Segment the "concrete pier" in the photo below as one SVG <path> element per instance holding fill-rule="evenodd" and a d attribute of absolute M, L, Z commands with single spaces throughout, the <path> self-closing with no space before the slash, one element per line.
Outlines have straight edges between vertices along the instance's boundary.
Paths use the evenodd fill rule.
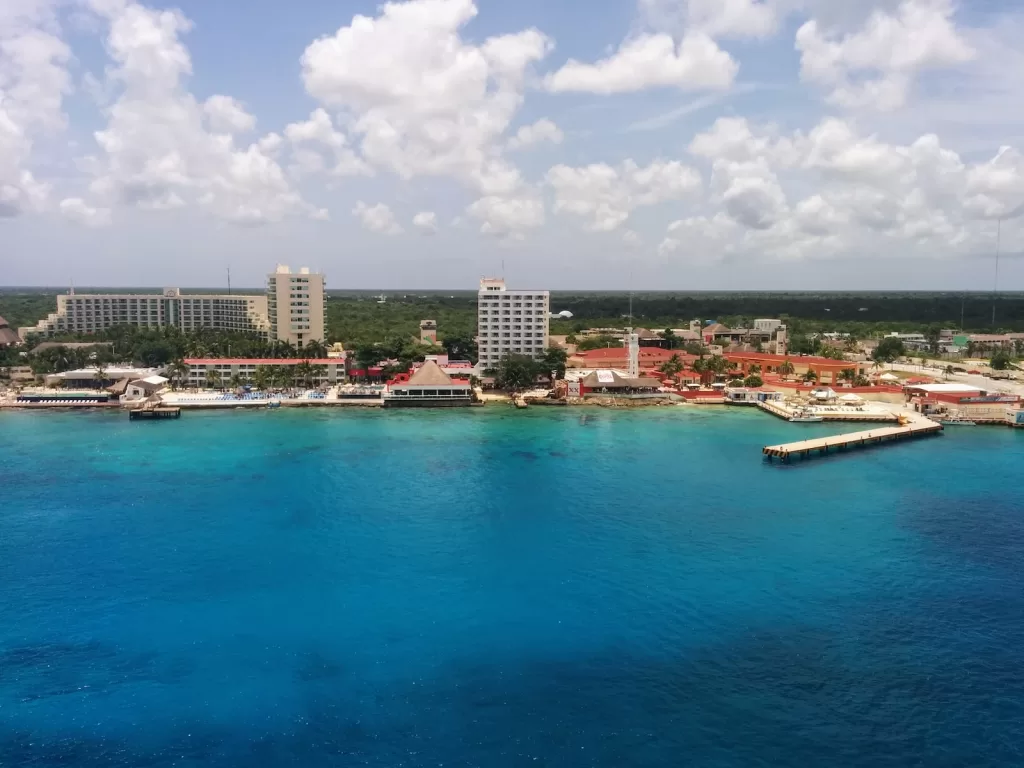
<path fill-rule="evenodd" d="M 925 419 L 917 419 L 904 426 L 892 427 L 883 427 L 866 431 L 800 441 L 772 446 L 763 447 L 763 454 L 768 460 L 779 459 L 786 462 L 793 457 L 806 458 L 812 455 L 826 455 L 830 452 L 837 452 L 865 446 L 883 444 L 905 439 L 941 434 L 943 430 L 942 425 Z"/>

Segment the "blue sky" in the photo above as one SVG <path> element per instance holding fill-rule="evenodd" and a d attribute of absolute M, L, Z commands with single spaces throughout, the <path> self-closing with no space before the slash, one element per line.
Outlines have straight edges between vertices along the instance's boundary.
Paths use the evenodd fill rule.
<path fill-rule="evenodd" d="M 722 289 L 991 288 L 997 222 L 1003 221 L 1002 289 L 1024 290 L 1024 164 L 1023 7 L 1003 0 L 623 0 L 586 3 L 417 0 L 381 5 L 362 2 L 134 2 L 130 0 L 7 0 L 0 11 L 0 281 L 8 285 L 216 285 L 230 266 L 236 284 L 257 286 L 276 263 L 320 267 L 333 287 L 470 288 L 480 276 L 502 271 L 515 284 L 553 288 Z"/>

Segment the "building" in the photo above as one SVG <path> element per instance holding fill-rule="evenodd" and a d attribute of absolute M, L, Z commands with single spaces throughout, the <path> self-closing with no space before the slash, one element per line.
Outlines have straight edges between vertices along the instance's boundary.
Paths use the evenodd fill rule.
<path fill-rule="evenodd" d="M 122 365 L 112 365 L 99 368 L 95 366 L 46 375 L 45 382 L 47 386 L 60 386 L 70 389 L 100 389 L 114 382 L 124 379 L 134 380 L 146 378 L 157 374 L 158 370 L 154 368 L 145 368 Z"/>
<path fill-rule="evenodd" d="M 435 360 L 427 360 L 421 366 L 410 373 L 398 375 L 387 383 L 383 403 L 385 407 L 454 407 L 471 405 L 473 401 L 473 392 L 469 378 L 454 378 L 445 373 Z"/>
<path fill-rule="evenodd" d="M 420 322 L 419 326 L 420 330 L 419 339 L 420 344 L 433 346 L 437 345 L 437 321 L 429 319 L 425 319 Z"/>
<path fill-rule="evenodd" d="M 243 382 L 252 383 L 258 367 L 275 371 L 282 368 L 294 370 L 297 365 L 308 363 L 315 367 L 311 382 L 315 385 L 335 384 L 346 380 L 345 357 L 340 358 L 307 359 L 295 358 L 213 358 L 187 359 L 183 362 L 189 367 L 187 386 L 191 388 L 206 388 L 211 372 L 215 372 L 215 378 L 226 388 L 236 376 Z M 294 374 L 290 381 L 295 379 Z"/>
<path fill-rule="evenodd" d="M 549 344 L 549 313 L 550 295 L 548 291 L 530 290 L 508 290 L 503 279 L 484 278 L 480 282 L 478 297 L 478 330 L 479 368 L 484 369 L 496 367 L 502 358 L 511 353 L 526 355 L 538 360 L 545 352 Z"/>
<path fill-rule="evenodd" d="M 660 390 L 662 385 L 660 381 L 653 378 L 632 376 L 628 375 L 623 376 L 616 371 L 603 369 L 594 371 L 579 380 L 579 397 L 596 396 L 611 396 L 631 398 L 648 398 L 665 396 Z"/>
<path fill-rule="evenodd" d="M 2 316 L 0 316 L 0 348 L 19 345 L 21 344 L 21 339 L 18 333 L 13 330 Z"/>
<path fill-rule="evenodd" d="M 122 399 L 124 401 L 133 401 L 144 400 L 153 395 L 158 393 L 167 387 L 170 379 L 157 375 L 147 377 L 128 382 Z"/>
<path fill-rule="evenodd" d="M 313 273 L 306 267 L 301 268 L 298 273 L 292 273 L 287 265 L 278 265 L 276 271 L 267 277 L 267 306 L 269 322 L 269 337 L 271 341 L 282 341 L 299 348 L 310 341 L 323 341 L 325 337 L 325 307 L 326 299 L 324 274 Z"/>
<path fill-rule="evenodd" d="M 256 333 L 265 337 L 269 329 L 266 297 L 256 295 L 182 294 L 178 288 L 168 288 L 159 294 L 76 294 L 72 292 L 57 297 L 57 310 L 34 326 L 19 329 L 23 339 L 32 336 L 46 337 L 63 334 L 100 332 L 114 326 L 123 325 L 152 328 L 175 326 L 184 330 L 207 328 L 229 331 Z"/>
<path fill-rule="evenodd" d="M 782 319 L 756 319 L 753 325 L 753 329 L 761 333 L 774 334 L 783 324 Z"/>

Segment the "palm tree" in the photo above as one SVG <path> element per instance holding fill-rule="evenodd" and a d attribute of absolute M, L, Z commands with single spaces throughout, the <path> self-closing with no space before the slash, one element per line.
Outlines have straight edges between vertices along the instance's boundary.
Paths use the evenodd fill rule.
<path fill-rule="evenodd" d="M 294 367 L 294 376 L 296 380 L 300 381 L 303 385 L 307 387 L 311 386 L 313 374 L 312 371 L 312 366 L 308 360 L 304 360 Z"/>
<path fill-rule="evenodd" d="M 762 371 L 762 367 L 757 364 L 752 364 L 748 370 L 748 374 L 760 374 Z"/>
<path fill-rule="evenodd" d="M 254 374 L 254 383 L 259 391 L 266 391 L 272 379 L 272 372 L 268 366 L 262 365 L 256 367 Z"/>
<path fill-rule="evenodd" d="M 856 376 L 855 370 L 847 368 L 842 370 L 839 375 L 840 379 L 851 383 L 855 380 Z"/>
<path fill-rule="evenodd" d="M 221 379 L 221 374 L 214 368 L 207 369 L 206 378 L 206 382 L 209 388 L 216 389 L 220 387 Z"/>
<path fill-rule="evenodd" d="M 236 373 L 231 376 L 229 384 L 232 389 L 238 389 L 243 385 L 243 380 L 240 374 Z"/>
<path fill-rule="evenodd" d="M 792 364 L 790 360 L 786 359 L 778 368 L 778 372 L 783 376 L 787 376 L 792 375 L 795 371 L 794 365 Z"/>
<path fill-rule="evenodd" d="M 102 364 L 97 364 L 94 379 L 97 383 L 98 388 L 101 389 L 106 386 L 107 373 Z"/>
<path fill-rule="evenodd" d="M 952 376 L 955 372 L 955 368 L 951 365 L 947 365 L 943 371 L 944 377 L 948 380 L 950 376 Z"/>
<path fill-rule="evenodd" d="M 180 387 L 182 381 L 187 379 L 190 372 L 190 368 L 183 360 L 179 359 L 171 364 L 168 371 L 171 375 L 173 386 Z"/>
<path fill-rule="evenodd" d="M 678 355 L 674 354 L 671 358 L 660 366 L 660 372 L 671 378 L 674 378 L 683 371 L 684 365 Z"/>
<path fill-rule="evenodd" d="M 818 382 L 818 374 L 814 371 L 809 369 L 803 376 L 803 380 L 806 382 Z"/>

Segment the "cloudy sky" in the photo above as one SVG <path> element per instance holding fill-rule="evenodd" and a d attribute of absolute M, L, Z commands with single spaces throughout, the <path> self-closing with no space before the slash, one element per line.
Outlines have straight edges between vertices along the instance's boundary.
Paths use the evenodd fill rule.
<path fill-rule="evenodd" d="M 353 0 L 146 0 L 1 0 L 0 5 L 0 285 L 220 285 L 229 266 L 236 285 L 257 286 L 277 262 L 323 268 L 333 288 L 469 288 L 481 275 L 502 273 L 517 286 L 544 288 L 735 289 L 992 288 L 997 225 L 1002 220 L 1001 288 L 1024 290 L 1024 6 L 1015 0 L 409 0 L 381 5 Z"/>

